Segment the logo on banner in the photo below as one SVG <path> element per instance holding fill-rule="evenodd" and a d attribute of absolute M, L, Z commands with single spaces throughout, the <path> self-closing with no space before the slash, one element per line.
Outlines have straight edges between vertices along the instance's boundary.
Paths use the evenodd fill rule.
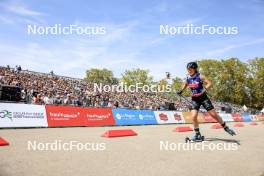
<path fill-rule="evenodd" d="M 87 126 L 98 126 L 111 125 L 115 125 L 115 121 L 112 113 L 112 109 L 110 108 L 84 108 L 82 109 L 81 109 L 83 114 L 84 114 L 86 118 L 84 120 L 84 124 Z M 118 118 L 120 119 L 122 118 L 120 114 L 117 114 Z"/>
<path fill-rule="evenodd" d="M 144 116 L 141 114 L 139 114 L 139 119 L 142 120 L 144 119 Z"/>
<path fill-rule="evenodd" d="M 11 112 L 7 110 L 4 110 L 0 111 L 0 118 L 9 118 L 12 122 L 12 112 Z"/>
<path fill-rule="evenodd" d="M 54 118 L 58 118 L 56 117 L 61 118 L 59 117 L 68 118 L 78 118 L 76 117 L 80 116 L 80 112 L 78 112 L 74 114 L 68 114 L 60 112 L 56 113 L 58 112 L 49 112 L 49 115 L 53 117 Z"/>
<path fill-rule="evenodd" d="M 136 115 L 134 114 L 127 114 L 129 113 L 122 114 L 118 113 L 117 112 L 116 117 L 118 120 L 125 119 L 135 119 L 136 117 Z"/>
<path fill-rule="evenodd" d="M 47 127 L 47 121 L 45 108 L 44 106 L 36 105 L 19 104 L 9 103 L 0 103 L 0 128 L 5 127 Z"/>
<path fill-rule="evenodd" d="M 120 109 L 112 109 L 115 120 L 115 124 L 118 125 L 133 125 L 138 124 L 136 125 L 151 124 L 157 124 L 157 122 L 153 111 L 145 110 L 138 110 Z"/>
<path fill-rule="evenodd" d="M 174 115 L 174 119 L 177 121 L 181 121 L 182 119 L 180 115 L 175 112 Z"/>
<path fill-rule="evenodd" d="M 168 121 L 168 116 L 166 114 L 162 113 L 160 114 L 159 115 L 160 120 L 167 121 Z"/>
<path fill-rule="evenodd" d="M 122 116 L 118 113 L 117 112 L 116 117 L 117 119 L 121 120 Z"/>
<path fill-rule="evenodd" d="M 142 120 L 151 120 L 156 117 L 153 116 L 155 115 L 149 114 L 139 114 L 139 119 Z"/>
<path fill-rule="evenodd" d="M 11 120 L 12 121 L 14 120 L 12 119 L 18 118 L 16 119 L 28 118 L 26 119 L 31 118 L 44 118 L 44 114 L 43 113 L 35 112 L 12 112 L 7 110 L 3 110 L 1 111 L 0 112 L 0 118 L 7 118 Z"/>
<path fill-rule="evenodd" d="M 107 114 L 100 115 L 96 114 L 86 114 L 86 118 L 87 117 L 91 119 L 107 119 L 112 115 L 109 113 Z"/>

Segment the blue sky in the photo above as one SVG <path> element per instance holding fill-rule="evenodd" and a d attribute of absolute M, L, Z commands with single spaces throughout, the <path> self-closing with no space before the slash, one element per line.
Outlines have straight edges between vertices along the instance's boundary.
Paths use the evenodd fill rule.
<path fill-rule="evenodd" d="M 264 0 L 224 0 L 220 1 L 214 0 L 194 0 L 190 1 L 182 0 L 100 0 L 93 1 L 89 0 L 62 1 L 42 0 L 35 1 L 31 0 L 12 1 L 8 0 L 0 0 L 0 57 L 1 65 L 9 65 L 14 66 L 19 64 L 25 69 L 43 72 L 48 72 L 53 69 L 56 74 L 79 78 L 83 78 L 86 70 L 90 68 L 107 68 L 113 71 L 118 78 L 126 69 L 137 68 L 148 69 L 156 80 L 161 79 L 166 71 L 171 72 L 173 76 L 185 76 L 185 64 L 190 61 L 204 58 L 223 59 L 231 57 L 237 57 L 244 61 L 256 57 L 263 57 L 264 39 Z M 107 32 L 104 36 L 61 35 L 53 36 L 27 35 L 27 24 L 46 26 L 52 26 L 56 24 L 68 25 L 75 24 L 82 26 L 105 26 Z M 183 26 L 187 24 L 219 26 L 237 26 L 239 31 L 237 35 L 160 35 L 159 26 L 167 24 L 173 26 Z"/>

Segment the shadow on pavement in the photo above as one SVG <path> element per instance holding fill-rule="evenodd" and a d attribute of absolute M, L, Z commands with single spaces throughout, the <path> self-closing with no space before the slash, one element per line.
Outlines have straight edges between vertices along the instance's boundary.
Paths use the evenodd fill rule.
<path fill-rule="evenodd" d="M 221 141 L 229 143 L 237 143 L 235 144 L 241 145 L 240 140 L 230 139 L 216 138 L 205 138 L 204 141 Z"/>

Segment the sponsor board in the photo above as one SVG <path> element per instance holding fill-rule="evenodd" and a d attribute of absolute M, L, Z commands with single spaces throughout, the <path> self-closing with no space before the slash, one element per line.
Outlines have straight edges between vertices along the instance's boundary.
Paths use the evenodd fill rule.
<path fill-rule="evenodd" d="M 182 112 L 182 114 L 184 118 L 186 123 L 192 123 L 193 121 L 191 116 L 191 112 Z M 202 123 L 206 122 L 205 121 L 204 117 L 202 113 L 198 113 L 198 122 Z"/>
<path fill-rule="evenodd" d="M 249 114 L 248 113 L 245 113 L 241 114 L 241 116 L 242 117 L 244 122 L 248 122 L 251 121 L 251 118 Z"/>
<path fill-rule="evenodd" d="M 82 112 L 82 108 L 78 107 L 62 106 L 53 106 L 47 105 L 46 108 L 47 118 L 49 127 L 64 126 L 84 126 L 86 120 L 84 115 Z"/>
<path fill-rule="evenodd" d="M 231 114 L 223 113 L 221 113 L 219 114 L 222 119 L 224 120 L 222 121 L 229 122 L 233 122 L 234 120 Z"/>
<path fill-rule="evenodd" d="M 147 110 L 138 110 L 120 109 L 112 109 L 116 125 L 136 125 L 153 124 L 157 124 L 157 122 L 153 111 Z"/>
<path fill-rule="evenodd" d="M 241 118 L 241 114 L 237 113 L 233 113 L 231 114 L 235 122 L 243 122 L 244 121 L 242 117 Z"/>
<path fill-rule="evenodd" d="M 0 128 L 11 127 L 47 127 L 47 118 L 46 114 L 45 107 L 40 105 L 35 105 L 8 103 L 0 103 Z"/>
<path fill-rule="evenodd" d="M 212 118 L 208 112 L 204 112 L 206 113 L 203 113 L 203 115 L 205 122 L 209 122 L 207 123 L 214 122 L 218 122 L 213 118 Z"/>
<path fill-rule="evenodd" d="M 258 115 L 250 115 L 251 121 L 258 121 L 257 116 Z"/>

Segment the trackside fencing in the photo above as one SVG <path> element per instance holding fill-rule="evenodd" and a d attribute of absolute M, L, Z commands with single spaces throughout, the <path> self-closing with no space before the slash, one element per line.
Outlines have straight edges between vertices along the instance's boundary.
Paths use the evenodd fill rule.
<path fill-rule="evenodd" d="M 0 128 L 37 127 L 43 127 L 88 126 L 112 126 L 135 125 L 144 125 L 167 124 L 180 124 L 191 123 L 192 121 L 190 112 L 170 111 L 137 110 L 113 108 L 99 108 L 81 107 L 41 105 L 18 104 L 12 103 L 0 103 Z M 229 122 L 241 122 L 264 121 L 264 114 L 256 115 L 251 115 L 247 113 L 237 114 L 233 114 L 219 113 L 223 120 Z M 207 113 L 199 113 L 198 118 L 199 122 L 204 123 L 212 123 L 216 121 Z"/>

